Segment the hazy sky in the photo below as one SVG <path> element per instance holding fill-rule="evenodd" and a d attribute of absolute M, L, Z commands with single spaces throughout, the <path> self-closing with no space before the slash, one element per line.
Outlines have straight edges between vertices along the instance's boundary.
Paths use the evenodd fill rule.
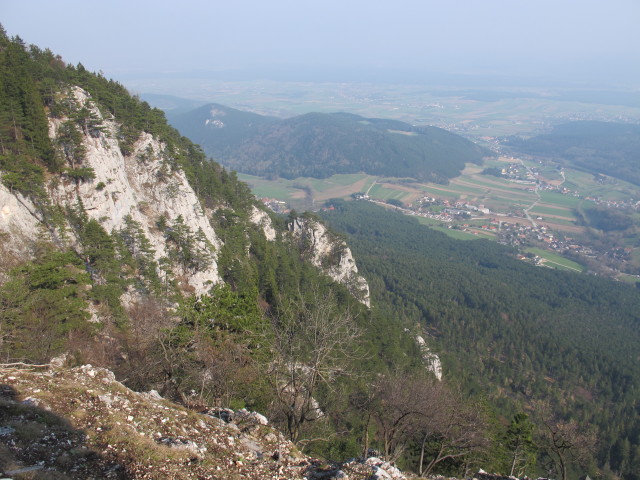
<path fill-rule="evenodd" d="M 250 70 L 252 75 L 268 75 L 278 70 L 326 71 L 339 78 L 342 72 L 371 72 L 377 69 L 548 77 L 640 85 L 640 0 L 359 0 L 153 0 L 82 0 L 0 0 L 0 21 L 10 36 L 19 35 L 25 41 L 53 51 L 72 63 L 82 62 L 90 70 L 102 70 L 109 78 L 130 78 L 143 74 L 241 69 Z"/>

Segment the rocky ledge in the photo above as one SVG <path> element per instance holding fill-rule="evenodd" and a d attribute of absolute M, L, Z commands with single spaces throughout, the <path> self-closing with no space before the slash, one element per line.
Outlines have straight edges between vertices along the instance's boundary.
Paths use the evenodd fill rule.
<path fill-rule="evenodd" d="M 62 478 L 85 479 L 89 478 L 210 479 L 325 479 L 338 478 L 355 480 L 374 479 L 404 479 L 408 477 L 381 460 L 370 458 L 367 462 L 353 461 L 339 465 L 331 465 L 304 455 L 278 431 L 271 427 L 264 416 L 254 412 L 217 409 L 195 412 L 165 400 L 157 392 L 137 393 L 118 382 L 109 370 L 86 365 L 71 369 L 58 369 L 15 366 L 0 368 L 0 475 L 13 478 Z"/>

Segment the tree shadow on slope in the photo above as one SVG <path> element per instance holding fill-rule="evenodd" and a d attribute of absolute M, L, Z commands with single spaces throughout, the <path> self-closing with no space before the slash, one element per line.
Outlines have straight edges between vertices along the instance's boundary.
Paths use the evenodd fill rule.
<path fill-rule="evenodd" d="M 68 420 L 48 410 L 46 405 L 37 399 L 30 397 L 23 398 L 14 387 L 6 384 L 0 384 L 0 474 L 15 479 L 81 479 L 92 478 L 125 479 L 132 478 L 124 466 L 110 460 L 86 445 L 86 435 L 82 430 L 74 429 Z"/>

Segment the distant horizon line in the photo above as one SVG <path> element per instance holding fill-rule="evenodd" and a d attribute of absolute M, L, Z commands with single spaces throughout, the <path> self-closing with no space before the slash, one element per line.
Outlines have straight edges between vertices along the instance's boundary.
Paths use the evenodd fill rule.
<path fill-rule="evenodd" d="M 441 71 L 411 68 L 371 67 L 338 67 L 330 69 L 319 66 L 314 67 L 291 66 L 207 68 L 183 69 L 179 68 L 146 70 L 142 71 L 119 69 L 109 74 L 119 76 L 114 80 L 123 81 L 139 81 L 147 79 L 165 80 L 176 79 L 205 79 L 223 81 L 264 81 L 318 83 L 348 83 L 426 85 L 434 87 L 517 88 L 557 88 L 621 90 L 633 91 L 640 90 L 640 80 L 635 80 L 636 83 L 619 79 L 615 82 L 602 79 L 582 76 L 578 78 L 569 78 L 563 74 L 535 75 L 526 73 Z"/>

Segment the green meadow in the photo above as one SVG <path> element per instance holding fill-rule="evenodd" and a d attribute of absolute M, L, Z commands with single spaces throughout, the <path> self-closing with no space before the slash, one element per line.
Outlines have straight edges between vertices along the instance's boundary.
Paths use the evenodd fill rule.
<path fill-rule="evenodd" d="M 544 265 L 554 268 L 581 272 L 584 271 L 584 267 L 576 262 L 565 258 L 558 254 L 538 248 L 526 248 L 526 252 L 535 254 L 544 259 Z"/>

